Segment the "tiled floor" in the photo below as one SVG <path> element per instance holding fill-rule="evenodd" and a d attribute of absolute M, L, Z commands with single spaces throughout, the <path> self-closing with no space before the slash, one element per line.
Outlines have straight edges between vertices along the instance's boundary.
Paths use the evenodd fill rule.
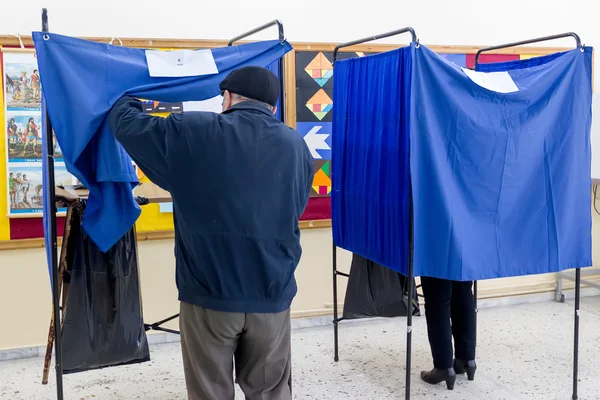
<path fill-rule="evenodd" d="M 478 370 L 475 382 L 459 379 L 454 391 L 447 391 L 444 386 L 427 386 L 419 380 L 418 372 L 431 366 L 424 316 L 414 320 L 413 348 L 412 399 L 508 400 L 531 399 L 537 400 L 572 399 L 573 303 L 541 303 L 483 309 L 479 313 L 478 352 Z M 294 399 L 358 399 L 365 400 L 404 399 L 405 375 L 405 319 L 365 321 L 343 325 L 340 330 L 340 362 L 333 363 L 333 331 L 332 327 L 293 330 Z M 144 364 L 113 368 L 65 376 L 65 399 L 186 399 L 179 343 L 152 346 L 152 361 Z M 600 296 L 582 299 L 579 400 L 600 400 Z M 41 386 L 42 360 L 38 358 L 0 363 L 0 399 L 21 400 L 54 399 L 55 385 Z"/>

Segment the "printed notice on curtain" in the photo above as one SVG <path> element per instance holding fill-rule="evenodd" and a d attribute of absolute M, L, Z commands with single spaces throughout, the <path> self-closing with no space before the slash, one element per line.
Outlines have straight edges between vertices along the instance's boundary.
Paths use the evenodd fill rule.
<path fill-rule="evenodd" d="M 198 76 L 215 74 L 219 73 L 211 49 L 204 49 L 202 50 L 175 50 L 171 51 L 147 50 L 145 52 L 149 73 L 151 77 L 179 77 Z"/>

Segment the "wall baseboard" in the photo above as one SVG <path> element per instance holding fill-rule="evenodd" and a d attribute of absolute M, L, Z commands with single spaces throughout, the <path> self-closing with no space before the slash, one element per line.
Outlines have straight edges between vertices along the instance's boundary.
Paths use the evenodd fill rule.
<path fill-rule="evenodd" d="M 481 309 L 528 304 L 551 301 L 555 301 L 554 291 L 543 293 L 537 293 L 525 295 L 502 297 L 491 297 L 479 299 L 478 308 Z M 296 312 L 292 312 L 292 330 L 327 326 L 332 324 L 332 304 L 328 304 L 326 308 Z M 0 349 L 0 362 L 30 358 L 41 358 L 45 356 L 46 346 L 19 347 L 18 348 Z M 147 337 L 150 345 L 154 345 L 179 342 L 180 338 L 179 335 L 161 332 L 148 332 Z M 592 288 L 583 288 L 581 294 L 582 297 L 591 297 L 600 296 L 600 291 Z M 371 320 L 380 318 L 374 318 L 370 319 L 360 319 L 341 322 L 343 324 L 366 323 Z M 569 300 L 574 298 L 574 292 L 565 287 L 565 298 Z M 343 304 L 339 304 L 339 310 L 340 314 L 343 310 Z"/>

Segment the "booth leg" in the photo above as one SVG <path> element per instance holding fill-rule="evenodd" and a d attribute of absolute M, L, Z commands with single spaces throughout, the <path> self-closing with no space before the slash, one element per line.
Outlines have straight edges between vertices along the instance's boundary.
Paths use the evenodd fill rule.
<path fill-rule="evenodd" d="M 575 300 L 574 323 L 574 346 L 573 369 L 573 389 L 572 400 L 578 400 L 578 370 L 579 348 L 579 320 L 580 300 L 581 278 L 581 271 L 579 267 L 576 270 L 575 295 Z"/>
<path fill-rule="evenodd" d="M 63 278 L 65 271 L 67 268 L 67 260 L 66 262 L 68 244 L 71 228 L 72 206 L 68 206 L 65 222 L 65 227 L 63 235 L 58 272 L 58 285 L 59 297 L 62 292 L 62 315 L 65 316 L 67 300 L 68 293 L 68 286 L 63 288 Z M 54 308 L 53 308 L 50 325 L 44 361 L 44 366 L 42 378 L 42 384 L 44 385 L 48 384 L 49 373 L 52 355 L 52 350 L 54 346 L 55 334 L 55 319 Z M 62 319 L 59 326 L 62 331 Z"/>
<path fill-rule="evenodd" d="M 46 133 L 45 138 L 45 144 L 47 151 L 47 158 L 43 161 L 47 163 L 48 179 L 49 213 L 48 217 L 49 221 L 49 230 L 51 251 L 52 290 L 54 325 L 54 339 L 56 379 L 57 400 L 64 400 L 63 387 L 62 354 L 61 322 L 60 303 L 59 276 L 57 246 L 56 223 L 56 205 L 54 167 L 54 148 L 51 122 L 49 116 L 44 99 L 42 99 L 43 104 Z M 49 32 L 48 25 L 48 14 L 45 7 L 42 11 L 42 31 L 45 33 Z"/>
<path fill-rule="evenodd" d="M 477 339 L 477 324 L 478 304 L 478 282 L 474 280 L 473 289 L 474 302 L 475 312 L 475 345 L 476 347 Z"/>
<path fill-rule="evenodd" d="M 412 259 L 408 266 L 408 275 L 407 298 L 407 304 L 408 308 L 407 313 L 407 332 L 406 355 L 406 370 L 405 399 L 408 400 L 410 399 L 411 384 L 411 373 L 412 351 L 412 325 L 413 303 L 413 279 L 414 279 Z"/>
<path fill-rule="evenodd" d="M 334 321 L 333 319 L 334 327 L 334 361 L 337 362 L 339 361 L 338 333 L 338 310 L 337 287 L 337 247 L 333 244 L 332 252 L 333 278 L 333 305 Z"/>

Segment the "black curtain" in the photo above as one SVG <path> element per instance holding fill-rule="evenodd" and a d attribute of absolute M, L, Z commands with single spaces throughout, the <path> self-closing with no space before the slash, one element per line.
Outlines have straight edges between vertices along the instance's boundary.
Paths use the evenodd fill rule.
<path fill-rule="evenodd" d="M 408 315 L 407 278 L 395 271 L 375 263 L 354 253 L 351 265 L 350 275 L 345 297 L 343 315 L 343 319 L 355 319 L 373 317 L 395 317 Z M 413 292 L 411 297 L 413 301 L 413 315 L 420 315 L 420 310 L 416 287 L 413 279 Z"/>
<path fill-rule="evenodd" d="M 150 357 L 147 339 L 144 327 L 138 269 L 138 262 L 135 232 L 133 228 L 106 253 L 102 253 L 90 239 L 81 225 L 85 202 L 72 209 L 71 230 L 67 240 L 67 266 L 64 278 L 65 288 L 68 292 L 64 310 L 62 335 L 63 345 L 63 367 L 65 374 L 112 366 L 150 361 Z"/>

